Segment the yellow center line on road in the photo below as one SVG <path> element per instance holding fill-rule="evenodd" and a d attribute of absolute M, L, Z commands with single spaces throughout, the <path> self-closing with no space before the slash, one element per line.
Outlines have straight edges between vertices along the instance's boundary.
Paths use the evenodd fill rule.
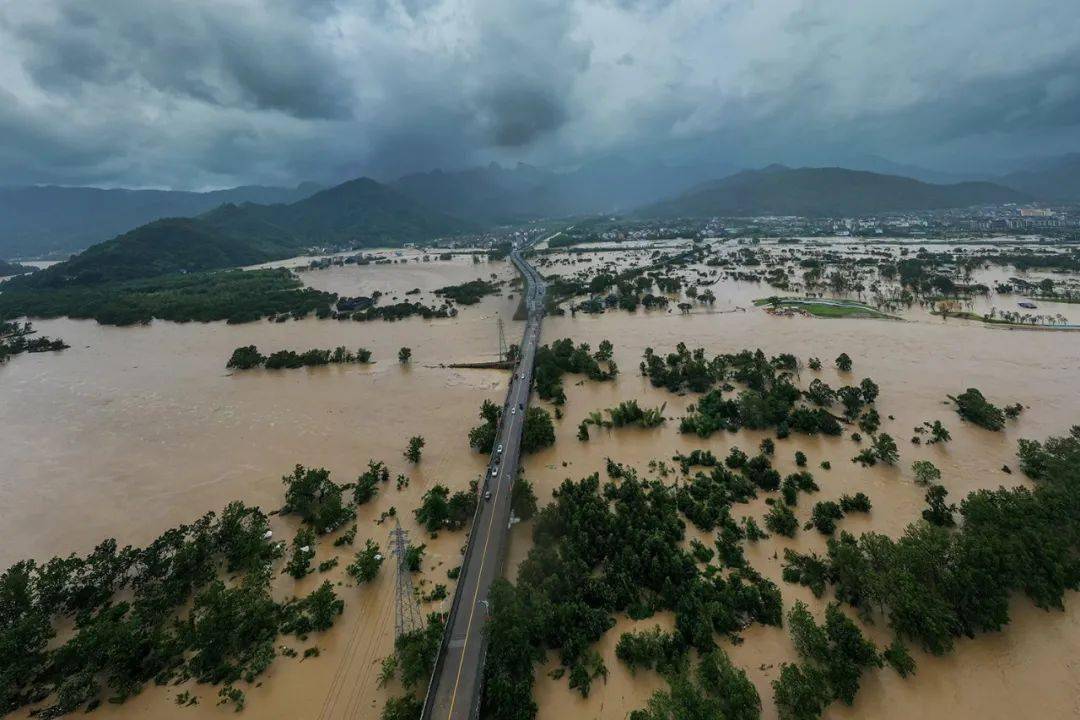
<path fill-rule="evenodd" d="M 495 514 L 495 510 L 501 491 L 502 482 L 497 482 L 495 498 L 491 504 L 489 522 L 486 535 L 484 548 L 481 558 L 481 563 L 476 576 L 476 585 L 471 605 L 469 618 L 466 629 L 465 641 L 461 649 L 461 653 L 450 704 L 447 716 L 448 720 L 453 718 L 453 712 L 456 702 L 456 695 L 459 685 L 468 643 L 471 633 L 471 626 L 475 615 L 476 603 L 480 587 L 480 582 L 487 556 L 487 551 L 490 541 Z M 512 420 L 510 427 L 512 433 L 516 421 Z M 497 480 L 502 478 L 500 474 Z"/>

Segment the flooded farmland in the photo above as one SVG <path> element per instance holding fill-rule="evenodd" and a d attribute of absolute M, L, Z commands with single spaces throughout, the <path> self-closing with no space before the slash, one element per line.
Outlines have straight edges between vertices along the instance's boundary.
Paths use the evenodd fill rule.
<path fill-rule="evenodd" d="M 507 290 L 466 308 L 455 319 L 358 322 L 308 320 L 240 325 L 155 322 L 146 327 L 114 328 L 87 321 L 53 320 L 34 323 L 42 334 L 63 337 L 72 348 L 63 352 L 18 356 L 0 368 L 0 465 L 0 526 L 8 532 L 0 560 L 5 567 L 18 560 L 88 552 L 102 539 L 113 536 L 122 544 L 147 544 L 163 531 L 237 499 L 270 511 L 283 505 L 283 477 L 297 464 L 328 468 L 337 483 L 352 482 L 373 458 L 410 477 L 409 487 L 397 491 L 393 480 L 359 510 L 356 549 L 369 537 L 386 549 L 391 523 L 375 523 L 392 506 L 416 544 L 426 543 L 424 593 L 437 582 L 454 587 L 445 573 L 459 564 L 465 530 L 431 539 L 416 525 L 412 513 L 424 492 L 438 482 L 459 491 L 484 472 L 485 458 L 468 450 L 467 432 L 483 399 L 502 401 L 505 373 L 437 367 L 443 363 L 492 360 L 498 349 L 497 319 L 503 318 L 511 342 L 518 331 L 511 318 L 518 300 Z M 335 628 L 307 644 L 320 646 L 320 657 L 304 661 L 279 657 L 258 686 L 247 691 L 249 712 L 260 718 L 316 718 L 377 717 L 387 692 L 376 688 L 379 661 L 393 651 L 393 571 L 384 569 L 373 584 L 337 589 L 347 608 Z M 432 289 L 495 274 L 501 279 L 512 277 L 508 262 L 474 264 L 468 256 L 445 262 L 336 267 L 301 273 L 308 285 L 356 295 L 379 289 L 389 298 L 419 287 L 426 303 Z M 234 348 L 252 343 L 262 350 L 361 347 L 371 350 L 373 363 L 280 370 L 230 371 L 224 366 Z M 151 685 L 123 705 L 104 705 L 98 716 L 190 718 L 233 711 L 215 707 L 217 687 L 162 688 Z M 322 541 L 314 563 L 339 555 L 341 567 L 294 582 L 286 576 L 274 585 L 281 597 L 311 592 L 323 579 L 342 580 L 353 550 Z M 426 438 L 422 463 L 412 467 L 402 456 L 409 436 Z M 290 541 L 298 524 L 292 518 L 272 517 L 275 536 Z M 183 689 L 201 697 L 198 706 L 180 707 L 171 700 Z M 410 365 L 400 365 L 396 355 L 403 345 L 414 351 Z M 439 602 L 421 606 L 424 613 L 444 608 Z"/>
<path fill-rule="evenodd" d="M 510 320 L 518 299 L 506 288 L 451 319 L 361 323 L 308 320 L 244 325 L 154 323 L 147 327 L 110 328 L 87 321 L 54 320 L 35 323 L 43 334 L 65 338 L 70 351 L 17 357 L 0 369 L 0 464 L 0 524 L 9 531 L 0 561 L 88 551 L 102 538 L 114 536 L 122 543 L 146 543 L 163 530 L 237 498 L 270 510 L 282 505 L 281 477 L 297 463 L 327 467 L 338 482 L 351 481 L 373 457 L 411 478 L 407 489 L 386 488 L 359 513 L 357 544 L 370 537 L 385 546 L 389 525 L 375 521 L 393 505 L 413 537 L 428 544 L 423 578 L 451 585 L 445 571 L 458 564 L 465 531 L 429 538 L 414 524 L 411 510 L 436 481 L 460 490 L 484 470 L 485 458 L 468 450 L 466 434 L 483 399 L 501 400 L 505 373 L 437 367 L 441 363 L 491 359 L 497 347 L 496 320 L 502 317 L 511 343 L 520 327 Z M 663 310 L 569 315 L 545 319 L 544 340 L 611 341 L 621 373 L 614 382 L 596 383 L 569 375 L 555 445 L 525 459 L 525 471 L 543 505 L 560 481 L 602 471 L 607 457 L 648 472 L 648 462 L 703 447 L 721 458 L 734 445 L 752 453 L 767 431 L 720 432 L 707 439 L 678 434 L 678 419 L 697 397 L 658 390 L 636 371 L 646 347 L 665 353 L 681 341 L 712 354 L 749 348 L 823 359 L 822 371 L 800 370 L 801 386 L 817 376 L 834 386 L 853 381 L 832 367 L 832 358 L 844 351 L 855 361 L 850 378 L 872 377 L 880 386 L 881 427 L 900 441 L 900 463 L 863 469 L 849 460 L 858 448 L 850 439 L 794 435 L 776 442 L 776 468 L 791 473 L 796 449 L 806 453 L 825 500 L 862 490 L 873 500 L 873 512 L 844 519 L 840 527 L 855 533 L 872 530 L 895 536 L 920 516 L 924 492 L 911 478 L 911 460 L 932 459 L 955 501 L 972 490 L 1026 482 L 1016 470 L 1016 439 L 1060 435 L 1080 418 L 1080 333 L 1014 331 L 930 316 L 916 306 L 907 321 L 771 317 L 751 303 L 770 291 L 755 283 L 717 280 L 715 306 L 684 313 Z M 830 705 L 826 718 L 1010 717 L 1038 706 L 1048 718 L 1080 714 L 1080 610 L 1068 598 L 1065 612 L 1042 612 L 1020 598 L 1013 604 L 1013 622 L 1003 631 L 960 642 L 954 653 L 938 659 L 917 652 L 918 674 L 903 681 L 888 669 L 868 672 L 854 706 Z M 378 688 L 378 662 L 393 646 L 393 575 L 385 570 L 370 586 L 338 588 L 347 608 L 335 629 L 307 643 L 320 645 L 321 656 L 303 661 L 279 658 L 248 696 L 248 712 L 260 718 L 376 718 L 394 686 Z M 663 615 L 636 623 L 623 616 L 597 646 L 611 674 L 584 699 L 551 676 L 555 658 L 537 668 L 538 718 L 623 718 L 666 684 L 653 672 L 630 673 L 613 655 L 619 633 L 672 622 Z M 418 288 L 426 300 L 434 288 L 487 276 L 512 277 L 508 263 L 473 263 L 468 257 L 446 262 L 334 267 L 300 273 L 311 287 L 350 295 L 379 290 L 391 298 Z M 372 349 L 375 364 L 234 373 L 223 368 L 233 348 L 250 344 L 264 351 L 342 346 Z M 728 652 L 759 689 L 766 719 L 776 717 L 769 686 L 782 662 L 796 659 L 785 629 L 753 625 Z M 188 684 L 180 688 L 149 687 L 126 704 L 98 709 L 101 717 L 197 718 L 229 712 L 215 706 L 214 690 Z M 802 599 L 819 615 L 827 601 L 781 579 L 782 548 L 822 551 L 824 536 L 803 531 L 791 540 L 775 537 L 746 547 L 750 564 L 781 587 L 785 606 Z M 631 398 L 650 408 L 665 403 L 666 423 L 659 428 L 595 430 L 587 443 L 576 439 L 577 424 L 588 414 Z M 998 405 L 1021 402 L 1026 410 L 1000 434 L 962 423 L 945 397 L 976 386 Z M 908 446 L 912 427 L 937 419 L 948 425 L 954 438 L 946 445 Z M 505 573 L 509 578 L 530 547 L 530 523 L 516 525 Z M 281 595 L 307 593 L 325 577 L 342 580 L 340 569 L 274 585 Z M 417 433 L 427 440 L 422 463 L 410 468 L 401 456 L 407 438 Z M 171 699 L 184 688 L 202 697 L 198 706 L 180 708 Z M 735 511 L 761 520 L 767 508 L 761 497 Z M 277 536 L 290 539 L 296 524 L 279 516 L 271 519 Z M 636 250 L 616 259 L 622 266 L 646 261 L 647 251 Z M 866 631 L 881 645 L 889 640 L 883 620 Z M 409 367 L 396 362 L 402 345 L 414 350 Z M 582 257 L 592 264 L 616 260 L 615 252 Z M 316 560 L 341 554 L 324 541 Z M 542 267 L 545 274 L 586 265 Z M 796 512 L 804 522 L 811 503 L 803 503 Z M 445 610 L 450 600 L 423 608 Z M 688 527 L 688 536 L 711 540 Z"/>
<path fill-rule="evenodd" d="M 945 486 L 957 500 L 972 490 L 1023 483 L 1023 475 L 1003 473 L 1002 465 L 1016 466 L 1016 439 L 1061 434 L 1080 417 L 1080 386 L 1061 379 L 1080 376 L 1080 335 L 1031 331 L 1020 334 L 972 325 L 766 317 L 760 312 L 634 315 L 611 312 L 593 317 L 547 319 L 544 338 L 570 337 L 580 343 L 611 339 L 622 375 L 610 383 L 569 382 L 556 445 L 527 459 L 525 471 L 542 499 L 563 480 L 603 471 L 607 457 L 647 472 L 650 459 L 671 462 L 671 455 L 705 447 L 721 458 L 735 445 L 752 454 L 768 432 L 719 433 L 706 440 L 679 434 L 677 420 L 696 396 L 677 396 L 653 387 L 635 371 L 646 346 L 665 353 L 681 342 L 716 353 L 759 347 L 768 354 L 787 352 L 826 359 L 846 351 L 855 361 L 852 378 L 871 377 L 882 387 L 878 405 L 884 420 L 882 428 L 899 439 L 901 460 L 896 467 L 863 468 L 849 461 L 858 449 L 849 439 L 793 435 L 777 442 L 775 465 L 782 475 L 795 470 L 794 452 L 802 449 L 821 489 L 816 499 L 835 499 L 844 493 L 865 492 L 874 501 L 871 514 L 842 520 L 842 528 L 856 534 L 872 530 L 895 536 L 920 516 L 925 492 L 912 479 L 909 466 L 914 459 L 930 459 L 941 469 Z M 1080 609 L 1072 602 L 1064 613 L 1039 611 L 1024 599 L 1014 603 L 1014 622 L 1002 632 L 960 642 L 955 652 L 940 659 L 918 652 L 918 674 L 903 681 L 888 669 L 870 672 L 852 708 L 834 702 L 825 717 L 1004 717 L 1038 703 L 1056 717 L 1071 717 L 1080 707 L 1080 688 L 1075 675 L 1080 656 Z M 623 717 L 626 708 L 642 707 L 656 687 L 652 680 L 628 674 L 614 655 L 614 642 L 624 628 L 609 630 L 600 649 L 611 673 L 606 683 L 597 682 L 585 701 L 565 683 L 538 672 L 536 690 L 541 720 L 568 717 Z M 798 659 L 784 629 L 754 625 L 744 635 L 745 643 L 726 647 L 759 689 L 766 719 L 777 717 L 770 701 L 780 663 Z M 783 547 L 823 552 L 825 537 L 810 530 L 790 540 L 777 536 L 747 547 L 750 564 L 779 585 L 787 607 L 798 598 L 821 614 L 828 596 L 818 601 L 806 588 L 781 581 Z M 999 434 L 961 423 L 945 396 L 978 386 L 1001 403 L 1019 401 L 1027 406 L 1022 417 Z M 644 408 L 666 403 L 667 424 L 655 429 L 625 428 L 595 431 L 587 443 L 576 440 L 577 425 L 588 412 L 614 406 L 626 399 L 637 399 Z M 907 445 L 913 427 L 938 418 L 951 428 L 954 440 L 944 446 Z M 529 527 L 515 526 L 512 557 L 522 559 L 529 546 Z M 828 365 L 819 373 L 802 370 L 802 383 L 818 376 L 835 386 L 845 381 Z M 761 520 L 767 509 L 762 497 L 734 511 Z M 870 634 L 882 645 L 890 639 L 882 619 Z M 810 502 L 803 502 L 797 512 L 801 522 L 808 518 Z M 821 460 L 830 460 L 832 470 L 817 470 Z"/>

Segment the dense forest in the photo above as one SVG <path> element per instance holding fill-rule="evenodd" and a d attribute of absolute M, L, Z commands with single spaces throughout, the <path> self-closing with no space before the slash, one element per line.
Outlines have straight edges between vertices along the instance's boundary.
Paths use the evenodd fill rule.
<path fill-rule="evenodd" d="M 21 316 L 91 318 L 108 325 L 132 325 L 158 319 L 180 322 L 225 320 L 231 323 L 251 322 L 267 316 L 302 317 L 313 313 L 329 316 L 334 295 L 303 287 L 301 281 L 286 269 L 251 271 L 229 271 L 172 275 L 126 281 L 52 288 L 25 287 L 10 280 L 0 297 L 0 318 L 13 318 Z"/>
<path fill-rule="evenodd" d="M 577 481 L 566 480 L 535 518 L 532 550 L 518 569 L 517 584 L 499 580 L 492 592 L 491 645 L 485 671 L 484 711 L 489 717 L 529 720 L 538 710 L 531 696 L 533 666 L 554 651 L 572 688 L 587 696 L 593 681 L 608 671 L 593 646 L 621 613 L 640 620 L 662 609 L 675 612 L 675 629 L 623 634 L 615 655 L 633 669 L 654 670 L 668 679 L 670 690 L 658 692 L 633 719 L 760 717 L 760 698 L 741 670 L 733 667 L 716 640 L 722 634 L 735 638 L 749 622 L 781 624 L 780 592 L 747 564 L 739 544 L 765 537 L 754 524 L 732 520 L 731 507 L 767 487 L 740 481 L 729 470 L 747 467 L 747 456 L 739 451 L 722 463 L 705 450 L 677 458 L 685 472 L 696 465 L 713 469 L 712 477 L 701 472 L 677 489 L 654 480 L 640 480 L 634 471 L 608 460 L 608 482 L 595 475 Z M 932 516 L 911 525 L 898 540 L 874 533 L 829 537 L 826 557 L 785 551 L 784 580 L 808 585 L 819 598 L 830 585 L 837 595 L 820 624 L 802 602 L 791 607 L 784 617 L 800 661 L 782 666 L 772 688 L 782 719 L 816 719 L 833 700 L 853 703 L 863 672 L 886 665 L 905 678 L 917 669 L 907 647 L 912 643 L 933 654 L 949 653 L 959 638 L 1001 629 L 1010 622 L 1009 602 L 1020 593 L 1043 609 L 1063 609 L 1065 593 L 1080 586 L 1080 425 L 1064 437 L 1018 443 L 1021 467 L 1036 487 L 974 491 L 960 503 L 957 524 L 935 522 Z M 869 511 L 870 499 L 862 493 L 815 505 L 813 526 L 825 531 L 839 514 Z M 882 616 L 896 636 L 886 648 L 877 648 L 838 605 L 850 605 L 866 622 Z M 683 516 L 702 529 L 719 528 L 715 552 L 697 542 L 682 550 Z M 817 488 L 809 474 L 792 482 L 810 492 Z M 690 665 L 690 649 L 700 653 L 696 670 Z"/>
<path fill-rule="evenodd" d="M 692 647 L 702 653 L 720 653 L 714 638 L 717 633 L 735 637 L 750 621 L 778 625 L 782 622 L 779 589 L 743 561 L 725 575 L 716 565 L 704 568 L 681 545 L 686 533 L 673 490 L 659 481 L 639 479 L 634 471 L 609 462 L 607 482 L 595 474 L 578 481 L 567 480 L 553 493 L 553 501 L 536 515 L 533 530 L 534 545 L 518 571 L 517 585 L 499 579 L 492 588 L 492 614 L 489 624 L 490 647 L 485 667 L 484 713 L 491 718 L 534 718 L 537 708 L 531 696 L 534 666 L 550 651 L 555 651 L 571 688 L 587 696 L 594 681 L 606 675 L 606 666 L 592 646 L 613 624 L 616 612 L 643 619 L 664 608 L 676 612 L 677 636 L 669 653 L 682 656 Z"/>

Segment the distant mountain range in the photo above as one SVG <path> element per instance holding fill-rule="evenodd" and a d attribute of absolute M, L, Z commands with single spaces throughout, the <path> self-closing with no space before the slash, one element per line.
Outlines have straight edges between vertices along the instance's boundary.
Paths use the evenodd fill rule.
<path fill-rule="evenodd" d="M 350 181 L 319 194 L 321 205 L 295 206 L 298 201 L 307 199 L 323 189 L 309 182 L 292 189 L 254 186 L 204 193 L 171 191 L 52 187 L 0 188 L 0 257 L 63 256 L 162 218 L 194 217 L 209 213 L 208 220 L 235 229 L 239 222 L 274 233 L 284 230 L 288 237 L 323 242 L 373 234 L 388 240 L 407 240 L 545 218 L 627 210 L 677 193 L 729 169 L 716 166 L 676 167 L 609 158 L 561 172 L 520 164 L 510 169 L 493 165 L 452 172 L 434 171 L 408 175 L 384 185 L 368 179 Z M 349 208 L 338 203 L 342 195 L 367 193 L 362 217 L 344 218 Z M 229 203 L 243 208 L 242 212 L 232 209 L 213 210 Z M 261 210 L 247 204 L 270 206 Z"/>
<path fill-rule="evenodd" d="M 838 168 L 792 168 L 774 165 L 761 170 L 744 171 L 728 177 L 701 184 L 672 199 L 643 207 L 635 213 L 644 217 L 694 217 L 759 215 L 850 216 L 909 210 L 928 210 L 986 204 L 1029 201 L 1031 197 L 1013 189 L 987 182 L 967 182 L 943 185 L 928 183 L 904 177 Z"/>
<path fill-rule="evenodd" d="M 1033 163 L 1028 168 L 1012 172 L 996 179 L 996 182 L 1021 191 L 1040 199 L 1051 201 L 1080 202 L 1080 153 L 1074 153 Z"/>
<path fill-rule="evenodd" d="M 195 218 L 168 218 L 153 221 L 90 248 L 68 260 L 12 282 L 18 287 L 51 288 L 91 285 L 106 281 L 127 280 L 181 272 L 193 272 L 246 265 L 290 257 L 312 246 L 401 244 L 405 240 L 423 240 L 475 230 L 476 226 L 423 207 L 394 190 L 369 179 L 358 179 L 331 188 L 290 204 L 260 205 L 251 203 L 223 205 Z"/>
<path fill-rule="evenodd" d="M 0 258 L 66 255 L 151 221 L 166 217 L 193 216 L 206 212 L 224 203 L 290 203 L 310 196 L 322 188 L 314 183 L 305 183 L 293 188 L 246 186 L 211 192 L 193 192 L 158 190 L 103 189 L 83 187 L 40 186 L 0 187 Z"/>
<path fill-rule="evenodd" d="M 0 258 L 63 256 L 154 221 L 178 217 L 197 218 L 206 232 L 280 248 L 358 241 L 365 244 L 419 240 L 535 220 L 610 213 L 662 217 L 766 214 L 849 215 L 1036 200 L 1080 202 L 1080 155 L 1075 154 L 1026 163 L 1021 169 L 987 181 L 954 182 L 960 177 L 870 156 L 850 160 L 861 171 L 844 168 L 791 168 L 779 166 L 730 174 L 732 168 L 711 164 L 677 166 L 612 157 L 559 171 L 522 164 L 509 168 L 492 165 L 451 172 L 435 171 L 407 175 L 386 184 L 362 178 L 326 189 L 307 182 L 295 188 L 250 186 L 205 193 L 56 187 L 0 188 Z M 181 224 L 169 224 L 178 233 Z"/>
<path fill-rule="evenodd" d="M 434 171 L 407 175 L 391 183 L 394 188 L 427 206 L 455 216 L 495 225 L 548 217 L 565 217 L 583 214 L 622 212 L 683 191 L 698 183 L 731 170 L 714 165 L 673 166 L 657 163 L 640 163 L 617 157 L 609 157 L 565 171 L 556 171 L 520 164 L 511 169 L 493 165 L 454 172 Z"/>

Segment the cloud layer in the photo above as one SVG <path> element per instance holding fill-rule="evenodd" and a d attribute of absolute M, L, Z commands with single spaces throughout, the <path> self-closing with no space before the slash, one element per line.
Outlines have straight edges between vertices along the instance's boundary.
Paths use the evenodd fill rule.
<path fill-rule="evenodd" d="M 387 177 L 410 171 L 496 161 L 565 165 L 610 153 L 680 162 L 708 160 L 740 165 L 774 161 L 821 163 L 870 154 L 964 171 L 1001 158 L 1080 150 L 1080 15 L 1073 0 L 859 0 L 183 0 L 34 0 L 0 5 L 0 184 L 47 182 L 189 188 L 338 179 L 363 174 Z"/>

